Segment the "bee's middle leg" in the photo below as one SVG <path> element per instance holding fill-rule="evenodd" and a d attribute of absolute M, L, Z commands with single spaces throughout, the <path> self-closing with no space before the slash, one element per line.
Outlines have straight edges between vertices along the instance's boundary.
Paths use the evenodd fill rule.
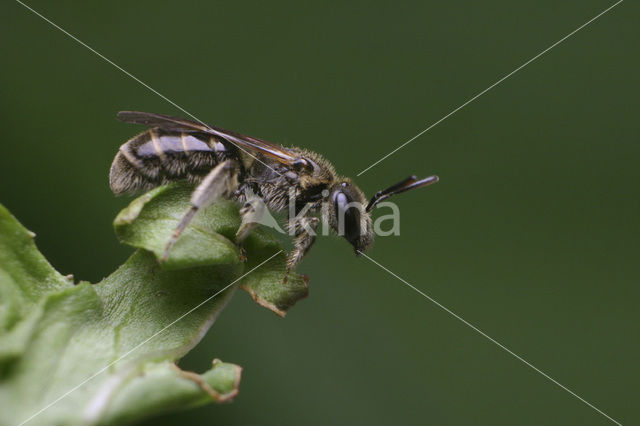
<path fill-rule="evenodd" d="M 195 189 L 191 196 L 190 202 L 191 206 L 188 211 L 184 214 L 168 242 L 161 260 L 165 261 L 168 259 L 171 249 L 198 211 L 209 206 L 214 201 L 219 198 L 232 192 L 237 185 L 237 168 L 236 163 L 232 160 L 227 160 L 215 166 Z"/>

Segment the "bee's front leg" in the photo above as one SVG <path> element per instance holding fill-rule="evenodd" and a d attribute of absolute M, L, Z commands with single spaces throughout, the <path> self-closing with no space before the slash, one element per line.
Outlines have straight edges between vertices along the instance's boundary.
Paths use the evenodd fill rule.
<path fill-rule="evenodd" d="M 297 266 L 307 253 L 308 253 L 315 241 L 316 234 L 316 230 L 319 224 L 319 218 L 312 216 L 304 216 L 300 218 L 296 218 L 293 224 L 294 234 L 296 237 L 294 244 L 294 248 L 287 258 L 287 268 L 283 283 L 287 283 L 289 272 Z"/>

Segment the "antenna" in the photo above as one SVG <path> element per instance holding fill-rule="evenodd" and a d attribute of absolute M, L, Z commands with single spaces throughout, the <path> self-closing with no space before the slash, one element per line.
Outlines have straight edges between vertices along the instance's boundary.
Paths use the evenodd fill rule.
<path fill-rule="evenodd" d="M 366 207 L 366 211 L 369 212 L 380 202 L 393 195 L 402 193 L 414 189 L 430 185 L 438 182 L 439 178 L 436 174 L 417 181 L 416 175 L 412 175 L 402 181 L 395 184 L 382 191 L 377 192 L 371 199 Z"/>

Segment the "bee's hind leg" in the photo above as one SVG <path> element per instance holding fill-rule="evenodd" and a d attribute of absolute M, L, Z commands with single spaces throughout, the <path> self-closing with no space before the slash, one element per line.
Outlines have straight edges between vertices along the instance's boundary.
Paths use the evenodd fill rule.
<path fill-rule="evenodd" d="M 209 206 L 212 202 L 221 197 L 232 193 L 237 185 L 237 166 L 233 160 L 227 160 L 215 166 L 195 189 L 191 196 L 191 206 L 181 219 L 178 225 L 173 232 L 171 237 L 167 244 L 164 252 L 161 261 L 165 261 L 168 259 L 171 249 L 198 211 Z"/>
<path fill-rule="evenodd" d="M 242 262 L 246 261 L 246 253 L 243 247 L 243 243 L 252 230 L 256 228 L 260 223 L 265 211 L 266 207 L 263 201 L 258 197 L 248 198 L 248 199 L 240 210 L 242 221 L 235 237 L 236 243 L 240 249 L 240 255 Z"/>

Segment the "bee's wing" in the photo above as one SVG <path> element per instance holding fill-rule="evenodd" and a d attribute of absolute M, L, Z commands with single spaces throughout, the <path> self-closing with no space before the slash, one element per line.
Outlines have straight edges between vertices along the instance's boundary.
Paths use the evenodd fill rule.
<path fill-rule="evenodd" d="M 224 138 L 244 150 L 251 150 L 268 156 L 288 166 L 292 166 L 296 159 L 286 148 L 260 139 L 242 135 L 238 133 L 202 123 L 185 119 L 172 117 L 161 114 L 132 111 L 120 111 L 117 115 L 118 119 L 127 123 L 142 124 L 151 127 L 157 127 L 163 130 L 190 133 L 199 132 L 207 133 Z"/>

